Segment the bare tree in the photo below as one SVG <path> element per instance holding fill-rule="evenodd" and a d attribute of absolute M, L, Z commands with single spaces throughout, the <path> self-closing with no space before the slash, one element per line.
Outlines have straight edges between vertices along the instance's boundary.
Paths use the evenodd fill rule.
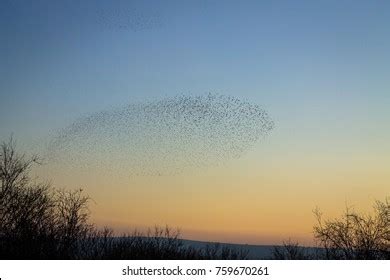
<path fill-rule="evenodd" d="M 79 238 L 84 237 L 91 228 L 87 221 L 89 216 L 88 205 L 89 198 L 83 195 L 81 190 L 77 191 L 57 191 L 48 184 L 36 183 L 28 176 L 33 165 L 41 163 L 36 156 L 28 157 L 24 154 L 17 154 L 15 141 L 11 137 L 9 141 L 0 143 L 0 258 L 71 258 L 75 252 Z"/>
<path fill-rule="evenodd" d="M 88 203 L 90 199 L 88 196 L 84 195 L 82 189 L 78 190 L 72 191 L 60 190 L 56 191 L 54 198 L 55 204 L 55 213 L 56 235 L 58 236 L 61 255 L 63 257 L 70 258 L 74 251 L 78 251 L 80 242 L 84 242 L 93 231 L 95 227 L 89 223 L 90 212 L 88 207 Z"/>
<path fill-rule="evenodd" d="M 28 157 L 24 154 L 18 154 L 15 150 L 16 143 L 11 137 L 8 142 L 1 143 L 0 148 L 0 180 L 1 184 L 0 193 L 0 231 L 1 255 L 8 255 L 17 258 L 22 256 L 22 254 L 39 254 L 39 252 L 48 251 L 45 249 L 51 242 L 51 237 L 53 237 L 54 231 L 52 215 L 54 211 L 54 205 L 51 199 L 52 194 L 51 189 L 47 184 L 36 184 L 31 181 L 29 176 L 29 172 L 32 166 L 39 163 L 38 157 L 34 156 Z"/>
<path fill-rule="evenodd" d="M 324 220 L 323 215 L 317 208 L 314 212 L 317 219 L 317 223 L 314 228 L 314 234 L 320 245 L 325 248 L 325 257 L 329 259 L 390 259 L 390 205 L 388 197 L 385 201 L 376 201 L 372 214 L 361 214 L 354 211 L 349 208 L 346 209 L 341 218 L 330 220 Z"/>
<path fill-rule="evenodd" d="M 15 152 L 16 143 L 11 136 L 8 142 L 2 142 L 0 146 L 0 179 L 1 185 L 0 189 L 0 232 L 3 232 L 1 228 L 5 228 L 13 223 L 13 218 L 12 211 L 16 210 L 14 203 L 18 198 L 21 189 L 26 189 L 29 182 L 28 173 L 32 165 L 38 162 L 38 158 L 34 156 L 28 159 L 24 154 L 20 155 Z"/>

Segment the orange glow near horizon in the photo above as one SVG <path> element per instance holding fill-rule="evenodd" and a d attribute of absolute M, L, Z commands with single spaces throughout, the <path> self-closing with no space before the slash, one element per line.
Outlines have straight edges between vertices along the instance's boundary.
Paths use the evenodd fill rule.
<path fill-rule="evenodd" d="M 259 160 L 261 151 L 255 152 L 240 159 L 220 166 L 197 170 L 191 173 L 173 176 L 133 177 L 122 174 L 107 175 L 103 170 L 91 170 L 87 172 L 81 170 L 53 169 L 41 175 L 56 174 L 53 184 L 60 187 L 82 186 L 94 201 L 91 205 L 93 221 L 99 226 L 111 226 L 117 234 L 131 231 L 135 229 L 145 230 L 156 225 L 180 229 L 182 238 L 197 240 L 250 244 L 278 244 L 290 238 L 306 245 L 314 245 L 312 230 L 315 220 L 312 210 L 319 206 L 327 217 L 335 217 L 341 214 L 346 205 L 355 206 L 357 210 L 370 211 L 375 199 L 382 199 L 388 195 L 388 187 L 386 183 L 390 178 L 384 167 L 365 167 L 365 160 L 359 161 L 355 158 L 332 160 L 324 156 L 321 160 L 303 156 L 301 163 L 293 162 L 291 155 L 263 153 L 263 157 Z"/>

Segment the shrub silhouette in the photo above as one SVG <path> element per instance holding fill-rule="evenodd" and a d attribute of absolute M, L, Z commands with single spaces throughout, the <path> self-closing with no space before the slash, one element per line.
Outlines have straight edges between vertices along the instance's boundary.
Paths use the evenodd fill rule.
<path fill-rule="evenodd" d="M 383 201 L 378 201 L 373 205 L 373 214 L 360 214 L 348 208 L 346 210 L 340 218 L 331 220 L 323 220 L 323 215 L 318 209 L 314 211 L 317 219 L 317 224 L 314 228 L 314 234 L 320 245 L 325 248 L 325 258 L 330 259 L 390 259 L 390 203 L 388 198 Z"/>
<path fill-rule="evenodd" d="M 314 237 L 317 241 L 320 248 L 316 248 L 311 254 L 296 242 L 289 241 L 283 242 L 283 246 L 275 246 L 270 257 L 274 259 L 288 259 L 292 260 L 311 259 L 326 259 L 337 260 L 341 259 L 350 260 L 373 260 L 390 259 L 390 204 L 388 198 L 383 201 L 376 201 L 373 207 L 373 213 L 369 214 L 364 214 L 358 213 L 347 208 L 340 218 L 336 218 L 332 220 L 323 220 L 323 215 L 318 208 L 314 212 L 318 223 L 314 227 Z"/>
<path fill-rule="evenodd" d="M 304 247 L 300 246 L 298 242 L 295 242 L 290 239 L 288 241 L 284 241 L 282 245 L 283 246 L 274 246 L 272 250 L 271 257 L 272 259 L 279 260 L 302 260 L 311 259 L 315 258 L 315 257 L 308 253 L 306 249 Z"/>

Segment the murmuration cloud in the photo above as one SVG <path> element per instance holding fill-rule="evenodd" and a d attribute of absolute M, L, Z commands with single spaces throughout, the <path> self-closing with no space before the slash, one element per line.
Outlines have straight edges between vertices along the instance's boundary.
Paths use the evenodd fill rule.
<path fill-rule="evenodd" d="M 112 30 L 140 31 L 157 28 L 161 27 L 163 25 L 161 16 L 159 13 L 150 11 L 146 12 L 143 12 L 133 8 L 134 9 L 107 9 L 98 11 L 98 23 L 103 27 Z"/>
<path fill-rule="evenodd" d="M 234 97 L 216 94 L 206 94 L 208 95 L 190 96 L 182 95 L 157 101 L 128 105 L 122 108 L 103 111 L 79 119 L 59 132 L 51 141 L 49 147 L 49 158 L 55 161 L 71 165 L 78 168 L 92 168 L 96 167 L 100 170 L 119 172 L 130 175 L 152 176 L 177 174 L 197 168 L 221 164 L 241 156 L 246 152 L 258 141 L 273 129 L 274 123 L 267 113 L 259 106 Z"/>

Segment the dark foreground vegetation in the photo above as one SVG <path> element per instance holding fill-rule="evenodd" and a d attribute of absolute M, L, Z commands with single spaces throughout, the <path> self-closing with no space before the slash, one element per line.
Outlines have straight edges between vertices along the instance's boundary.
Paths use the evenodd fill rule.
<path fill-rule="evenodd" d="M 281 246 L 275 247 L 272 254 L 274 259 L 323 259 L 346 260 L 390 260 L 390 202 L 388 198 L 383 201 L 378 201 L 374 204 L 372 214 L 362 214 L 347 208 L 340 218 L 329 220 L 324 220 L 323 215 L 317 208 L 314 212 L 318 223 L 314 226 L 314 236 L 320 248 L 313 250 L 309 250 L 290 240 L 286 242 Z"/>
<path fill-rule="evenodd" d="M 49 184 L 37 183 L 28 176 L 33 165 L 40 164 L 39 158 L 16 153 L 14 140 L 0 144 L 0 259 L 246 259 L 248 251 L 238 250 L 216 244 L 197 248 L 186 245 L 180 238 L 179 232 L 167 228 L 156 228 L 145 233 L 135 232 L 130 235 L 117 237 L 110 228 L 99 229 L 89 222 L 90 214 L 88 206 L 90 199 L 81 189 L 72 191 L 55 189 Z M 275 259 L 390 259 L 390 209 L 389 200 L 377 202 L 372 215 L 361 215 L 349 210 L 338 220 L 323 220 L 322 215 L 319 211 L 315 212 L 318 222 L 314 229 L 315 238 L 323 248 L 315 251 L 309 251 L 298 244 L 290 241 L 281 246 L 275 247 L 271 257 Z"/>
<path fill-rule="evenodd" d="M 30 157 L 16 153 L 14 140 L 10 139 L 10 141 L 1 143 L 0 151 L 0 259 L 7 259 L 245 259 L 247 252 L 235 250 L 216 244 L 196 249 L 183 243 L 178 232 L 167 228 L 156 228 L 145 233 L 138 232 L 120 237 L 114 236 L 113 231 L 107 228 L 100 230 L 89 222 L 90 214 L 88 206 L 90 199 L 81 189 L 72 191 L 58 190 L 47 184 L 37 183 L 29 177 L 30 168 L 35 164 L 40 164 L 39 157 Z"/>

